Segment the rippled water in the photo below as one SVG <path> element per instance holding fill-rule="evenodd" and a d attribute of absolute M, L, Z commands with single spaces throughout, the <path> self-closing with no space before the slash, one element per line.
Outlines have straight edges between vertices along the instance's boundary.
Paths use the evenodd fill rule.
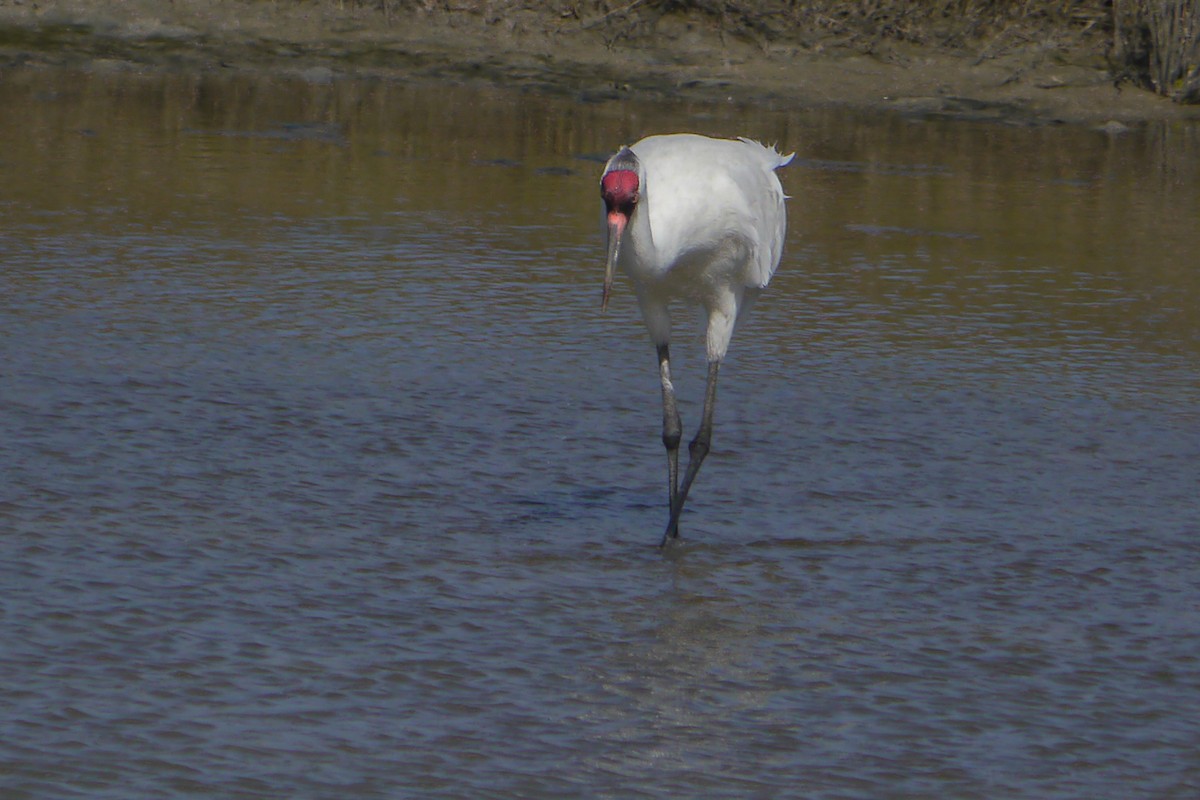
<path fill-rule="evenodd" d="M 6 798 L 343 797 L 1195 797 L 1200 791 L 1200 549 L 1197 501 L 1200 455 L 1200 129 L 1155 126 L 1116 136 L 1078 128 L 1022 128 L 774 108 L 589 104 L 468 87 L 6 70 L 0 77 L 0 470 L 0 782 Z M 684 515 L 682 547 L 655 549 L 666 516 L 656 368 L 627 283 L 603 317 L 596 159 L 646 132 L 682 129 L 757 136 L 799 153 L 782 178 L 792 198 L 789 253 L 723 369 L 715 445 Z M 674 347 L 686 428 L 695 426 L 704 374 L 696 335 Z"/>

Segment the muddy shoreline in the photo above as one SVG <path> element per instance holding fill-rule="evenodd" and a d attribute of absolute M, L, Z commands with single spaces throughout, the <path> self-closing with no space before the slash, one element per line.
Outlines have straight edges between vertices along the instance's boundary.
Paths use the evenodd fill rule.
<path fill-rule="evenodd" d="M 538 18 L 536 14 L 496 21 L 478 14 L 412 11 L 394 14 L 330 0 L 286 3 L 239 0 L 128 0 L 119 4 L 94 0 L 0 0 L 0 69 L 65 67 L 91 70 L 263 72 L 320 81 L 346 75 L 402 80 L 480 82 L 574 95 L 587 102 L 663 96 L 773 106 L 837 107 L 1021 124 L 1073 123 L 1118 129 L 1150 120 L 1200 120 L 1200 107 L 1180 105 L 1114 79 L 1094 48 L 1071 50 L 1036 40 L 994 55 L 980 49 L 949 52 L 937 48 L 891 44 L 869 54 L 811 37 L 803 43 L 750 41 L 726 35 L 703 19 L 683 15 L 660 18 L 648 36 L 614 43 L 596 20 Z"/>

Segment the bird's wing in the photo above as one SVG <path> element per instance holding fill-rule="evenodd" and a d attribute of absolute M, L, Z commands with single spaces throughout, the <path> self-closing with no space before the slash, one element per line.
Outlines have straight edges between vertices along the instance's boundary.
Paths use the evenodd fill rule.
<path fill-rule="evenodd" d="M 746 278 L 746 285 L 759 288 L 766 287 L 781 261 L 787 221 L 785 205 L 786 196 L 774 171 L 790 163 L 795 154 L 782 155 L 773 147 L 768 147 L 749 139 L 741 138 L 744 156 L 738 163 L 740 178 L 738 182 L 744 189 L 745 198 L 750 210 L 749 219 L 753 229 L 755 242 L 753 257 Z"/>
<path fill-rule="evenodd" d="M 746 286 L 766 287 L 781 258 L 786 228 L 785 196 L 774 170 L 791 162 L 792 155 L 783 156 L 775 149 L 750 140 L 721 140 L 690 134 L 671 134 L 646 138 L 631 147 L 647 168 L 647 196 L 651 196 L 650 217 L 655 247 L 665 268 L 680 258 L 715 245 L 714 236 L 734 235 L 749 247 L 748 260 L 742 277 Z"/>

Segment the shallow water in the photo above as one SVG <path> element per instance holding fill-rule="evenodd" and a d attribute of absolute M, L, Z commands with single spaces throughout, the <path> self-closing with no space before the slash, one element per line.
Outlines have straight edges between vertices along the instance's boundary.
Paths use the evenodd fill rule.
<path fill-rule="evenodd" d="M 1200 548 L 1197 507 L 1200 448 L 1200 128 L 1154 126 L 1117 135 L 1070 127 L 1022 128 L 779 108 L 582 102 L 475 87 L 8 70 L 0 76 L 0 470 L 0 670 L 0 781 L 6 798 L 265 797 L 1195 797 L 1200 790 Z M 666 516 L 656 369 L 628 285 L 619 279 L 610 312 L 599 314 L 602 249 L 595 181 L 607 152 L 648 132 L 678 129 L 763 138 L 799 154 L 782 176 L 791 200 L 788 254 L 723 369 L 714 449 L 688 503 L 681 547 L 655 550 Z M 673 353 L 686 429 L 695 426 L 704 368 L 698 336 L 685 324 Z"/>

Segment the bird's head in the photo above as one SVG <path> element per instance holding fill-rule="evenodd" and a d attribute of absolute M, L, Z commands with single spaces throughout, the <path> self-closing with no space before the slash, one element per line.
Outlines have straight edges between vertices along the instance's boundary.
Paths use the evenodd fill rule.
<path fill-rule="evenodd" d="M 605 275 L 602 299 L 602 311 L 606 309 L 611 290 L 616 262 L 619 254 L 621 239 L 640 198 L 641 186 L 641 165 L 636 155 L 628 147 L 622 147 L 620 151 L 609 160 L 601 180 L 600 191 L 605 206 L 608 235 L 608 244 Z"/>

